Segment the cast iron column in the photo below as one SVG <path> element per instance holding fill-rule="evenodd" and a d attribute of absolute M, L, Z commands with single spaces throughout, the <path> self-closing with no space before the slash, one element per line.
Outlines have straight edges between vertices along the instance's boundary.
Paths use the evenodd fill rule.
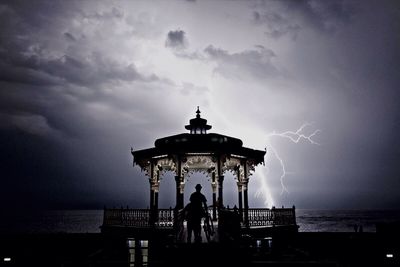
<path fill-rule="evenodd" d="M 224 177 L 222 171 L 222 167 L 221 156 L 219 156 L 218 161 L 218 170 L 217 168 L 218 174 L 218 207 L 219 209 L 223 207 L 224 207 L 223 202 L 223 185 Z"/>
<path fill-rule="evenodd" d="M 180 176 L 175 176 L 176 186 L 176 209 L 178 209 L 178 210 L 183 208 L 183 194 L 181 192 L 181 185 L 182 177 Z"/>
<path fill-rule="evenodd" d="M 248 202 L 248 170 L 247 163 L 245 160 L 244 165 L 244 174 L 243 189 L 243 193 L 244 211 L 244 221 L 246 226 L 248 226 L 248 207 L 249 209 Z"/>
<path fill-rule="evenodd" d="M 248 208 L 249 210 L 248 201 L 248 188 L 247 190 L 248 185 L 248 181 L 245 181 L 243 184 L 243 194 L 244 210 L 244 217 L 245 225 L 248 226 Z"/>
<path fill-rule="evenodd" d="M 159 191 L 160 171 L 158 168 L 155 179 L 156 180 L 154 184 L 154 211 L 153 209 L 154 215 L 154 220 L 157 221 L 158 221 L 158 202 L 159 196 L 158 198 Z"/>
<path fill-rule="evenodd" d="M 243 221 L 243 207 L 242 190 L 242 184 L 241 182 L 237 182 L 238 190 L 238 198 L 239 210 L 240 220 Z"/>
<path fill-rule="evenodd" d="M 220 208 L 224 207 L 223 206 L 223 185 L 224 177 L 223 175 L 219 175 L 218 180 L 218 203 Z"/>
<path fill-rule="evenodd" d="M 155 199 L 155 190 L 154 171 L 154 164 L 152 161 L 150 164 L 150 176 L 149 180 L 150 184 L 150 206 L 149 223 L 153 225 L 154 219 Z"/>
<path fill-rule="evenodd" d="M 174 207 L 178 210 L 183 208 L 183 190 L 182 186 L 183 179 L 181 171 L 181 160 L 182 159 L 178 158 L 177 163 L 177 175 L 175 176 L 176 186 L 176 207 Z"/>
<path fill-rule="evenodd" d="M 238 200 L 239 210 L 240 220 L 243 221 L 243 205 L 242 192 L 242 188 L 243 188 L 241 179 L 240 174 L 240 166 L 239 164 L 236 168 L 237 179 L 238 193 Z"/>
<path fill-rule="evenodd" d="M 152 211 L 154 207 L 155 194 L 154 187 L 154 180 L 153 182 L 150 178 L 149 180 L 150 184 L 150 211 Z"/>
<path fill-rule="evenodd" d="M 212 189 L 213 207 L 213 216 L 212 216 L 214 221 L 218 220 L 217 219 L 217 215 L 216 213 L 217 207 L 217 186 L 216 181 L 215 172 L 212 172 L 212 184 L 211 182 Z"/>

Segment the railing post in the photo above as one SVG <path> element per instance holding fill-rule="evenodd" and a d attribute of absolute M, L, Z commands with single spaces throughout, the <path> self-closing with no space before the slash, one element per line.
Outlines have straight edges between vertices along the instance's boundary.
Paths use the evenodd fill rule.
<path fill-rule="evenodd" d="M 103 226 L 108 224 L 108 216 L 106 207 L 104 205 L 103 218 Z"/>
<path fill-rule="evenodd" d="M 296 216 L 295 207 L 293 204 L 292 211 L 292 221 L 293 225 L 297 226 L 295 225 L 297 225 L 296 220 Z"/>
<path fill-rule="evenodd" d="M 271 215 L 272 221 L 272 226 L 275 226 L 276 215 L 275 212 L 276 214 L 275 210 L 275 206 L 272 206 L 271 213 L 272 211 L 272 217 Z"/>

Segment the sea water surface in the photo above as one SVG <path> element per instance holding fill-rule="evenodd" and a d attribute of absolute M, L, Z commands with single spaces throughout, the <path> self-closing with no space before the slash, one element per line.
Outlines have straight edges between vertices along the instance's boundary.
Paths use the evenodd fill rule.
<path fill-rule="evenodd" d="M 42 211 L 38 211 L 25 213 L 20 213 L 14 212 L 6 216 L 0 223 L 0 233 L 77 233 L 100 233 L 100 226 L 102 225 L 103 217 L 103 210 L 46 210 Z"/>
<path fill-rule="evenodd" d="M 376 224 L 384 222 L 385 223 L 400 221 L 400 210 L 320 210 L 298 209 L 296 211 L 296 219 L 300 232 L 354 232 L 356 225 L 359 232 L 360 227 L 362 227 L 362 231 L 367 232 L 376 232 Z"/>
<path fill-rule="evenodd" d="M 49 211 L 41 211 L 25 213 L 21 213 L 3 214 L 0 224 L 0 234 L 9 233 L 99 233 L 103 218 L 103 210 L 51 210 Z M 316 210 L 296 209 L 296 219 L 299 226 L 299 231 L 304 232 L 355 232 L 354 225 L 361 226 L 364 232 L 376 232 L 376 223 L 400 221 L 400 210 Z"/>

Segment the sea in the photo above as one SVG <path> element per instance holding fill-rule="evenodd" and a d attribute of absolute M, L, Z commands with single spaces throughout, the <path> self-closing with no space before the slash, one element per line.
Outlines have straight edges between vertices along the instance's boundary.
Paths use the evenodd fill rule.
<path fill-rule="evenodd" d="M 49 210 L 45 211 L 40 211 L 25 213 L 2 214 L 2 218 L 0 224 L 0 234 L 50 233 L 100 233 L 100 229 L 103 219 L 103 210 Z M 296 209 L 296 218 L 300 232 L 355 232 L 355 225 L 359 230 L 361 225 L 363 232 L 376 232 L 376 223 L 387 222 L 400 222 L 400 210 L 324 210 Z"/>

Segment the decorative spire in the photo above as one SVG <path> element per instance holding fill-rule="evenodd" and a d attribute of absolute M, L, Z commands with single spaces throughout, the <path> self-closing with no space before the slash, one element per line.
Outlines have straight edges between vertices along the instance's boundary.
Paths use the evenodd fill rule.
<path fill-rule="evenodd" d="M 197 112 L 196 118 L 200 118 L 200 113 L 201 113 L 199 109 L 199 106 L 197 106 L 197 109 L 196 114 Z"/>
<path fill-rule="evenodd" d="M 196 116 L 197 117 L 190 120 L 189 125 L 186 125 L 185 128 L 190 131 L 191 134 L 206 134 L 207 132 L 207 130 L 211 129 L 211 125 L 207 125 L 207 120 L 203 118 L 200 117 L 200 113 L 199 106 L 197 106 Z"/>

